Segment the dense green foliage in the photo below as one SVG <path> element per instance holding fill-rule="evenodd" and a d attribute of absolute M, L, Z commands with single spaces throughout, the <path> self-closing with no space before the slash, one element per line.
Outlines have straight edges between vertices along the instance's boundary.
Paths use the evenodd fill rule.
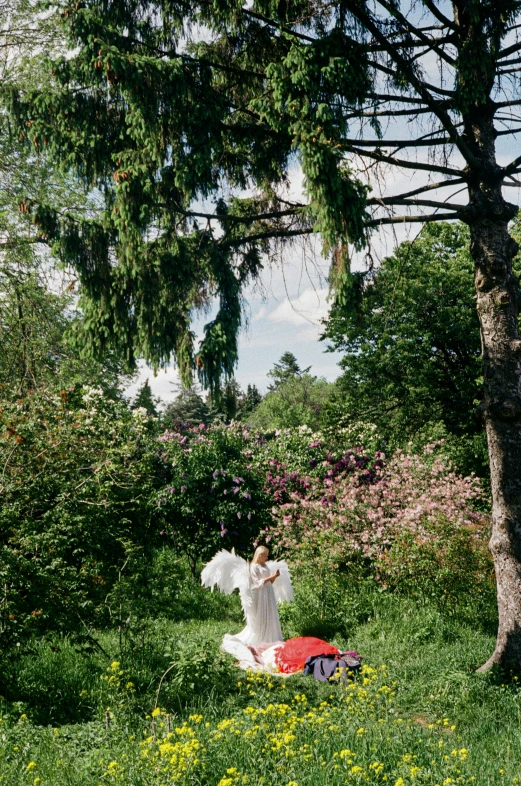
<path fill-rule="evenodd" d="M 0 449 L 3 471 L 1 487 L 0 531 L 3 647 L 18 645 L 30 636 L 50 630 L 68 632 L 86 630 L 92 623 L 107 624 L 117 615 L 117 603 L 112 593 L 123 565 L 138 558 L 138 552 L 152 548 L 156 537 L 150 501 L 158 473 L 152 470 L 156 457 L 150 449 L 144 450 L 148 426 L 139 411 L 134 414 L 123 404 L 105 397 L 100 388 L 83 388 L 58 394 L 34 393 L 11 404 L 3 402 L 0 412 Z"/>
<path fill-rule="evenodd" d="M 178 394 L 175 399 L 166 406 L 162 420 L 164 426 L 169 429 L 175 430 L 184 426 L 197 426 L 202 423 L 207 424 L 210 418 L 210 411 L 200 395 L 192 385 L 187 387 L 181 387 Z"/>
<path fill-rule="evenodd" d="M 294 354 L 287 351 L 267 374 L 271 381 L 266 395 L 251 412 L 245 421 L 251 426 L 265 431 L 303 426 L 316 430 L 320 428 L 324 406 L 331 394 L 332 386 L 323 378 L 319 378 L 309 373 L 311 367 L 301 369 Z"/>
<path fill-rule="evenodd" d="M 219 6 L 129 3 L 122 5 L 89 0 L 84 5 L 69 4 L 61 13 L 61 34 L 69 53 L 44 59 L 37 85 L 22 83 L 4 86 L 3 93 L 16 133 L 33 150 L 75 173 L 88 191 L 95 189 L 101 198 L 89 216 L 71 207 L 63 212 L 46 198 L 34 198 L 32 208 L 41 238 L 49 238 L 60 257 L 75 268 L 80 282 L 86 339 L 93 350 L 125 346 L 130 361 L 137 353 L 158 365 L 175 355 L 185 382 L 195 361 L 202 379 L 215 390 L 220 372 L 231 376 L 237 355 L 236 335 L 241 321 L 241 289 L 258 273 L 268 237 L 289 234 L 302 227 L 322 232 L 325 244 L 362 240 L 366 189 L 351 172 L 337 144 L 346 130 L 345 110 L 357 106 L 370 88 L 363 47 L 348 36 L 344 11 L 331 9 L 327 32 L 320 19 L 307 22 L 320 35 L 311 43 L 260 23 L 255 14 L 242 16 L 232 3 Z M 284 185 L 295 152 L 302 164 L 309 203 L 304 210 L 287 210 L 276 189 Z M 205 327 L 205 338 L 196 353 L 190 323 L 193 310 L 204 307 L 216 295 L 220 298 L 217 316 Z M 219 230 L 199 221 L 205 218 L 192 204 L 201 197 L 214 202 Z M 238 196 L 247 186 L 255 189 L 253 198 Z M 269 219 L 266 233 L 261 216 Z M 196 35 L 202 26 L 209 35 Z M 231 195 L 225 200 L 223 186 Z"/>
<path fill-rule="evenodd" d="M 332 426 L 357 420 L 368 420 L 375 423 L 390 445 L 404 444 L 411 439 L 419 444 L 445 438 L 448 450 L 465 472 L 476 471 L 482 475 L 487 473 L 486 441 L 479 407 L 483 394 L 480 335 L 473 288 L 473 266 L 468 247 L 468 231 L 461 223 L 428 225 L 414 241 L 402 243 L 370 276 L 360 274 L 347 305 L 333 307 L 324 336 L 345 355 L 340 363 L 343 372 L 336 385 L 335 393 L 325 419 Z"/>
<path fill-rule="evenodd" d="M 208 559 L 221 547 L 234 548 L 246 554 L 250 551 L 252 542 L 269 520 L 270 499 L 264 488 L 265 478 L 252 464 L 253 452 L 245 441 L 241 428 L 217 428 L 208 434 L 202 424 L 187 432 L 166 432 L 159 438 L 163 448 L 161 458 L 165 465 L 166 484 L 158 493 L 158 518 L 164 521 L 164 527 L 175 547 L 188 556 L 194 573 L 200 559 Z"/>

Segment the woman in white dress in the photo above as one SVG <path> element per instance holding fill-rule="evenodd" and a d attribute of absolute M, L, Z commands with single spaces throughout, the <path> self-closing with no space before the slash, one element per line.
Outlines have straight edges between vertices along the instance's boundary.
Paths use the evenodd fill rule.
<path fill-rule="evenodd" d="M 213 589 L 216 585 L 224 593 L 231 594 L 235 589 L 239 590 L 242 605 L 246 620 L 246 626 L 240 633 L 233 635 L 226 634 L 223 639 L 223 649 L 241 658 L 240 653 L 249 647 L 255 647 L 284 641 L 280 624 L 277 603 L 290 601 L 294 598 L 288 567 L 286 561 L 268 562 L 269 550 L 264 546 L 259 546 L 256 550 L 251 564 L 234 553 L 222 550 L 204 567 L 201 576 L 202 585 Z"/>
<path fill-rule="evenodd" d="M 254 645 L 278 642 L 283 640 L 273 583 L 280 577 L 280 568 L 273 572 L 267 565 L 269 550 L 264 546 L 259 546 L 256 550 L 250 568 L 250 585 L 252 592 L 252 608 L 246 615 L 247 626 L 239 633 L 235 637 L 245 644 Z"/>

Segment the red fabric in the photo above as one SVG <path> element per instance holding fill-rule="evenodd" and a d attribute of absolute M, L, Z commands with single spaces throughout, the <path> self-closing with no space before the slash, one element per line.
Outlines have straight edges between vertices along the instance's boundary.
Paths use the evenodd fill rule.
<path fill-rule="evenodd" d="M 275 661 L 281 672 L 290 674 L 304 668 L 306 659 L 311 656 L 326 654 L 339 654 L 340 651 L 335 647 L 320 639 L 313 637 L 299 637 L 287 640 L 277 651 L 275 655 Z"/>

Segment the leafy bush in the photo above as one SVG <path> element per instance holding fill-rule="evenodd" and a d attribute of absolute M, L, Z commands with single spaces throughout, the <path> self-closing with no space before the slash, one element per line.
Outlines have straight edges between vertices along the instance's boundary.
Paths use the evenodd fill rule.
<path fill-rule="evenodd" d="M 202 425 L 180 432 L 166 432 L 159 438 L 163 448 L 162 454 L 166 483 L 156 494 L 157 516 L 174 546 L 188 557 L 194 574 L 199 560 L 212 556 L 218 548 L 235 548 L 241 551 L 247 551 L 260 530 L 268 524 L 271 501 L 264 488 L 264 479 L 253 464 L 245 440 L 249 434 L 238 427 L 213 427 L 208 429 Z"/>
<path fill-rule="evenodd" d="M 131 618 L 134 622 L 148 618 L 160 618 L 174 621 L 243 618 L 238 599 L 235 595 L 225 596 L 205 590 L 201 585 L 198 577 L 193 575 L 184 556 L 169 546 L 163 546 L 153 550 L 148 560 L 142 561 L 136 560 L 128 574 L 123 576 L 121 584 L 115 584 L 111 594 L 115 606 L 123 605 L 123 619 Z"/>
<path fill-rule="evenodd" d="M 463 478 L 452 471 L 440 457 L 433 457 L 428 447 L 423 457 L 398 451 L 388 463 L 380 453 L 372 458 L 360 452 L 347 452 L 340 461 L 333 463 L 322 478 L 309 478 L 298 487 L 295 482 L 287 500 L 273 511 L 277 521 L 263 532 L 266 541 L 273 541 L 279 551 L 284 552 L 303 576 L 315 577 L 315 592 L 318 597 L 328 595 L 339 571 L 347 573 L 352 581 L 371 576 L 384 587 L 422 597 L 433 597 L 439 602 L 453 607 L 466 594 L 479 592 L 488 607 L 493 592 L 492 564 L 486 548 L 488 533 L 488 517 L 476 510 L 475 502 L 481 498 L 479 483 L 475 477 Z"/>
<path fill-rule="evenodd" d="M 204 631 L 197 631 L 191 628 L 190 635 L 172 644 L 166 651 L 171 661 L 171 670 L 163 683 L 158 697 L 160 706 L 177 711 L 185 705 L 194 703 L 201 696 L 206 700 L 220 698 L 234 691 L 237 685 L 237 673 L 229 656 L 220 650 L 219 642 L 208 638 Z"/>
<path fill-rule="evenodd" d="M 131 413 L 124 403 L 107 399 L 100 389 L 84 388 L 55 395 L 35 393 L 12 404 L 4 402 L 0 411 L 0 459 L 3 469 L 1 486 L 0 539 L 1 632 L 4 646 L 50 630 L 67 632 L 84 629 L 90 623 L 103 624 L 110 622 L 110 606 L 105 602 L 119 576 L 122 566 L 139 551 L 142 560 L 156 541 L 156 532 L 149 503 L 156 477 L 154 448 L 150 446 L 149 420 L 139 409 Z"/>

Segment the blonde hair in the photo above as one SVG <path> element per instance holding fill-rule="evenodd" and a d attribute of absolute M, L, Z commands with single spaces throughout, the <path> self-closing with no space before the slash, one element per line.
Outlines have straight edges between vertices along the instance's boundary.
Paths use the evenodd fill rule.
<path fill-rule="evenodd" d="M 269 549 L 265 546 L 261 545 L 256 548 L 252 561 L 252 565 L 253 564 L 257 563 L 258 559 L 258 556 L 262 553 L 270 554 L 269 553 Z"/>

